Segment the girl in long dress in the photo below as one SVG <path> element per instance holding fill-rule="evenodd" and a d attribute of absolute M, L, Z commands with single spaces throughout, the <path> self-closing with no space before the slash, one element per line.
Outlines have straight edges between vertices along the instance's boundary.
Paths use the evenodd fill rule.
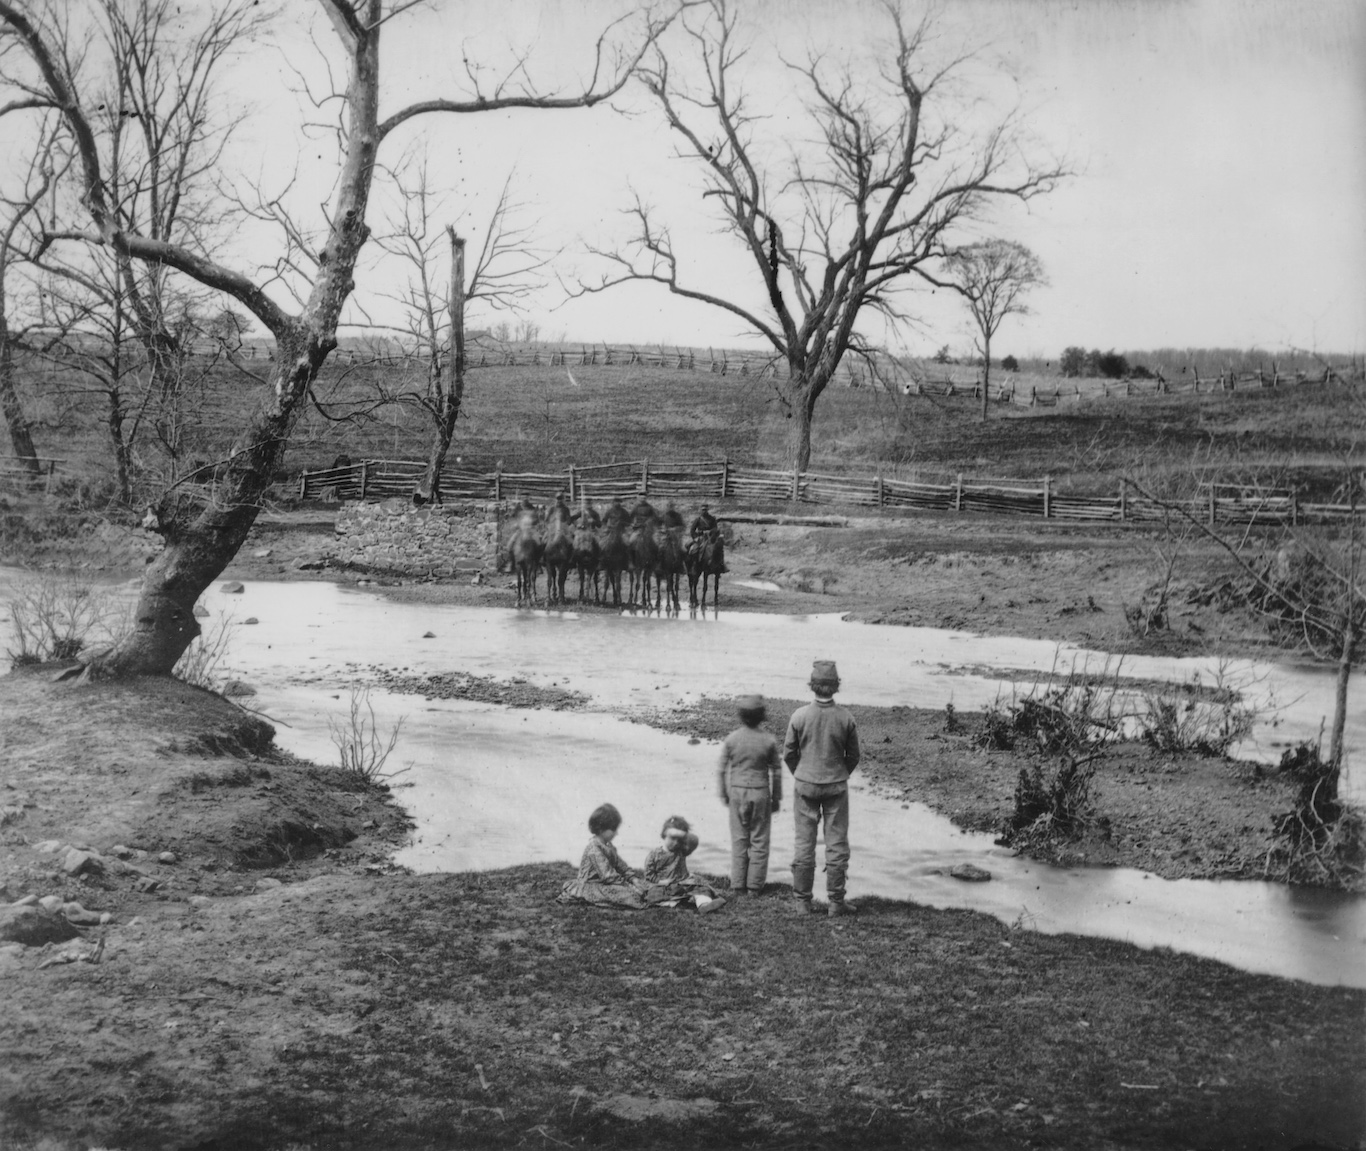
<path fill-rule="evenodd" d="M 645 897 L 647 886 L 621 859 L 612 843 L 622 822 L 620 812 L 612 804 L 605 804 L 594 810 L 589 819 L 589 829 L 593 836 L 584 850 L 576 878 L 566 882 L 559 898 L 560 903 L 586 903 L 597 906 L 625 909 L 642 909 L 646 906 Z"/>
<path fill-rule="evenodd" d="M 644 880 L 648 885 L 647 900 L 651 903 L 681 900 L 690 901 L 701 910 L 713 910 L 722 902 L 713 888 L 690 873 L 686 859 L 699 844 L 698 836 L 692 832 L 687 820 L 680 816 L 669 816 L 661 830 L 662 846 L 651 851 L 647 857 L 644 869 Z"/>

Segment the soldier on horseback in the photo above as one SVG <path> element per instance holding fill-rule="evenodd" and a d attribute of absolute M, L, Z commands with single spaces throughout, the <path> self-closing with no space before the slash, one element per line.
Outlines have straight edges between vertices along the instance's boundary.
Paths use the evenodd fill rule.
<path fill-rule="evenodd" d="M 611 504 L 603 517 L 603 526 L 607 528 L 615 528 L 620 531 L 624 531 L 631 517 L 624 507 L 623 502 L 620 495 L 612 498 Z"/>
<path fill-rule="evenodd" d="M 716 518 L 709 512 L 709 505 L 704 503 L 701 507 L 698 515 L 693 521 L 690 528 L 690 536 L 692 541 L 696 541 L 700 537 L 705 536 L 716 529 L 717 525 Z"/>
<path fill-rule="evenodd" d="M 675 504 L 671 500 L 666 503 L 666 508 L 662 517 L 662 524 L 667 531 L 676 531 L 681 534 L 684 527 L 684 521 L 682 516 L 676 509 Z"/>

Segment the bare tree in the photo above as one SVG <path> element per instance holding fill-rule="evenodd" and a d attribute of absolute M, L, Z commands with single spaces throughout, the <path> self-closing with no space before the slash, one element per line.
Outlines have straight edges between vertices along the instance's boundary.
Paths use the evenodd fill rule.
<path fill-rule="evenodd" d="M 539 283 L 550 256 L 535 247 L 530 230 L 517 221 L 521 206 L 511 198 L 512 176 L 505 181 L 488 220 L 472 268 L 466 267 L 466 239 L 456 234 L 456 222 L 441 227 L 434 217 L 451 214 L 432 192 L 425 160 L 393 174 L 400 205 L 387 234 L 376 239 L 379 247 L 408 266 L 408 283 L 396 298 L 407 314 L 410 335 L 424 370 L 424 389 L 401 391 L 389 398 L 421 407 L 431 419 L 432 431 L 426 471 L 415 488 L 416 503 L 440 502 L 440 478 L 455 432 L 465 387 L 464 318 L 467 306 L 481 303 L 496 310 L 516 310 Z M 443 253 L 448 259 L 448 274 L 442 277 Z"/>
<path fill-rule="evenodd" d="M 32 477 L 39 476 L 41 470 L 31 431 L 15 381 L 15 354 L 23 341 L 26 328 L 13 322 L 7 280 L 11 268 L 30 260 L 41 241 L 42 223 L 38 211 L 52 189 L 64 159 L 56 146 L 55 133 L 45 126 L 40 133 L 38 143 L 25 167 L 21 188 L 15 196 L 0 196 L 5 215 L 0 221 L 0 407 L 6 422 L 14 454 Z"/>
<path fill-rule="evenodd" d="M 750 109 L 739 70 L 748 50 L 737 34 L 738 18 L 730 0 L 705 0 L 679 22 L 700 78 L 689 83 L 682 54 L 658 50 L 638 74 L 678 141 L 678 155 L 698 164 L 727 229 L 748 254 L 768 305 L 761 313 L 728 295 L 683 283 L 671 230 L 639 199 L 632 211 L 636 233 L 627 249 L 595 251 L 615 266 L 598 284 L 582 285 L 579 291 L 599 291 L 627 281 L 655 281 L 679 296 L 726 310 L 763 337 L 786 365 L 788 378 L 775 382 L 781 404 L 794 422 L 789 449 L 794 466 L 808 466 L 814 407 L 846 354 L 869 350 L 869 338 L 859 322 L 874 315 L 894 324 L 909 319 L 900 296 L 921 268 L 947 258 L 953 228 L 998 200 L 1024 201 L 1051 189 L 1065 173 L 1060 164 L 1032 162 L 1008 120 L 971 143 L 938 108 L 942 90 L 961 60 L 933 70 L 926 66 L 930 25 L 909 25 L 895 3 L 887 3 L 886 50 L 877 69 L 837 66 L 813 51 L 805 63 L 787 65 L 807 95 L 806 111 L 815 142 L 796 146 L 787 164 L 768 163 L 772 143 L 760 139 L 760 129 L 769 125 L 782 143 L 803 138 L 804 126 Z"/>
<path fill-rule="evenodd" d="M 283 457 L 296 421 L 321 368 L 334 347 L 342 308 L 353 292 L 356 261 L 370 234 L 366 215 L 380 144 L 398 127 L 419 116 L 440 112 L 464 114 L 514 108 L 543 109 L 589 107 L 611 97 L 623 87 L 666 21 L 648 20 L 642 41 L 632 52 L 613 50 L 614 24 L 598 38 L 591 74 L 581 89 L 569 95 L 549 95 L 533 89 L 524 60 L 492 92 L 482 87 L 477 70 L 468 70 L 473 91 L 461 100 L 441 98 L 415 102 L 381 119 L 381 37 L 387 21 L 413 6 L 413 0 L 319 0 L 346 61 L 347 86 L 337 94 L 341 115 L 339 171 L 299 310 L 291 312 L 274 300 L 263 284 L 205 254 L 167 238 L 149 235 L 121 217 L 111 196 L 82 81 L 50 14 L 46 18 L 19 0 L 0 0 L 0 25 L 22 45 L 32 69 L 4 76 L 16 98 L 58 108 L 72 136 L 81 168 L 81 188 L 89 219 L 86 241 L 148 265 L 168 268 L 240 303 L 272 334 L 275 344 L 272 370 L 258 408 L 241 428 L 213 483 L 200 490 L 171 488 L 152 511 L 166 546 L 146 571 L 131 630 L 113 649 L 97 658 L 87 670 L 105 674 L 168 673 L 200 629 L 192 614 L 195 602 L 244 542 Z"/>
<path fill-rule="evenodd" d="M 1039 259 L 1024 245 L 1006 239 L 990 239 L 958 248 L 949 253 L 944 262 L 947 278 L 942 278 L 922 269 L 924 278 L 937 286 L 950 288 L 962 296 L 968 305 L 980 337 L 977 348 L 983 359 L 981 419 L 987 421 L 992 338 L 1007 316 L 1025 314 L 1029 311 L 1022 298 L 1029 289 L 1047 284 Z"/>

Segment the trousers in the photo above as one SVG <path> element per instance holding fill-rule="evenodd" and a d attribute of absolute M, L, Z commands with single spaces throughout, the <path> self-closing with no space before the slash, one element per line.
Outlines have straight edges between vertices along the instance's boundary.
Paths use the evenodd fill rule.
<path fill-rule="evenodd" d="M 731 868 L 731 882 L 733 890 L 759 892 L 766 882 L 770 850 L 771 829 L 770 793 L 768 787 L 730 787 L 729 792 L 729 818 L 732 847 Z"/>
<path fill-rule="evenodd" d="M 849 794 L 847 790 L 834 795 L 808 796 L 796 791 L 793 797 L 795 828 L 793 867 L 794 879 L 794 892 L 799 898 L 810 899 L 812 895 L 809 885 L 805 891 L 797 890 L 796 876 L 814 878 L 817 832 L 818 823 L 823 825 L 827 898 L 833 902 L 843 902 L 850 851 L 848 834 Z"/>

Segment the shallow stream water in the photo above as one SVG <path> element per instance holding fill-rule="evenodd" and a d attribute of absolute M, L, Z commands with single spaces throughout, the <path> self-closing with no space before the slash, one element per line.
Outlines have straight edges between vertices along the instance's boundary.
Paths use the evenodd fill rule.
<path fill-rule="evenodd" d="M 831 615 L 801 617 L 737 613 L 682 618 L 399 604 L 362 590 L 326 583 L 250 583 L 242 595 L 205 594 L 211 625 L 224 613 L 235 620 L 228 664 L 260 692 L 251 703 L 278 722 L 277 742 L 289 750 L 320 762 L 335 759 L 327 719 L 345 714 L 350 686 L 378 666 L 420 675 L 456 671 L 583 691 L 601 711 L 556 712 L 371 693 L 381 723 L 405 720 L 393 763 L 409 767 L 398 794 L 419 825 L 399 861 L 420 871 L 487 869 L 540 860 L 576 861 L 588 836 L 586 814 L 600 802 L 613 801 L 626 816 L 618 844 L 628 862 L 639 867 L 666 816 L 677 811 L 693 821 L 702 839 L 693 867 L 705 872 L 728 872 L 727 814 L 716 795 L 715 744 L 699 744 L 606 714 L 606 710 L 673 706 L 705 695 L 759 691 L 773 697 L 802 698 L 813 658 L 837 659 L 843 679 L 842 701 L 872 705 L 976 708 L 1004 689 L 989 668 L 1047 670 L 1088 660 L 1098 668 L 1107 658 L 1048 643 L 935 630 L 854 625 Z M 850 893 L 975 909 L 1035 930 L 1105 936 L 1211 956 L 1242 968 L 1317 982 L 1366 986 L 1366 899 L 1255 882 L 1167 881 L 1130 869 L 1059 869 L 1013 856 L 984 835 L 964 833 L 926 807 L 876 794 L 855 777 Z M 1281 706 L 1275 724 L 1260 724 L 1240 754 L 1270 760 L 1289 741 L 1314 736 L 1331 702 L 1332 676 L 1313 668 L 1237 662 L 1224 668 L 1257 700 L 1272 695 Z M 1123 674 L 1176 682 L 1215 670 L 1211 661 L 1127 658 Z M 793 831 L 785 811 L 776 821 L 771 880 L 787 881 Z M 1357 678 L 1349 727 L 1349 747 L 1366 748 L 1366 692 Z M 965 883 L 946 876 L 949 868 L 966 861 L 992 871 L 991 883 Z"/>

